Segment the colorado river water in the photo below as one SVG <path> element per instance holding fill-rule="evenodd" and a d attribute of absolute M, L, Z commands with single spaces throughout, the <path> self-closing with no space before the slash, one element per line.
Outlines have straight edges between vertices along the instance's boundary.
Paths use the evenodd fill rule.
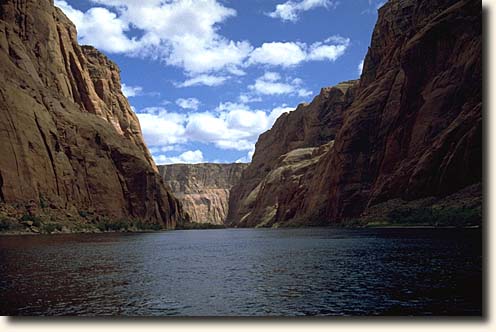
<path fill-rule="evenodd" d="M 313 228 L 309 229 L 236 229 L 173 231 L 157 233 L 140 233 L 84 234 L 41 236 L 0 236 L 0 315 L 55 315 L 206 316 L 383 315 L 482 315 L 482 238 L 480 229 L 345 229 Z"/>

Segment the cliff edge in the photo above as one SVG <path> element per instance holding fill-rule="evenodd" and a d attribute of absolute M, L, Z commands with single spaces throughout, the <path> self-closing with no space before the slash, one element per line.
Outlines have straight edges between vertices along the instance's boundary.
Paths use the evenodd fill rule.
<path fill-rule="evenodd" d="M 422 208 L 436 204 L 446 198 L 449 202 L 454 201 L 450 197 L 465 197 L 464 192 L 477 199 L 460 198 L 458 206 L 462 209 L 477 206 L 480 216 L 482 170 L 482 10 L 480 2 L 469 0 L 390 0 L 381 8 L 359 82 L 354 83 L 346 92 L 337 93 L 341 84 L 331 89 L 334 93 L 323 91 L 310 105 L 301 105 L 294 111 L 279 118 L 273 128 L 259 137 L 252 163 L 244 173 L 239 185 L 232 189 L 228 224 L 240 227 L 287 225 L 293 223 L 327 225 L 367 215 L 377 207 L 395 201 L 401 206 L 428 198 L 430 203 L 419 203 Z"/>
<path fill-rule="evenodd" d="M 178 202 L 166 188 L 145 145 L 138 120 L 121 90 L 119 69 L 113 62 L 93 47 L 78 45 L 75 26 L 50 0 L 6 0 L 0 2 L 0 129 L 0 201 L 21 210 L 28 206 L 27 213 L 34 214 L 37 209 L 47 209 L 72 216 L 119 219 L 132 219 L 166 228 L 174 228 L 176 223 L 186 218 Z"/>

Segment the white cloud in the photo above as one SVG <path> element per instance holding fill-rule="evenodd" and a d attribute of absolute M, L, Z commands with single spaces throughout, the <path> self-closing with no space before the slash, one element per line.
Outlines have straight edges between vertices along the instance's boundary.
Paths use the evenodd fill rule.
<path fill-rule="evenodd" d="M 256 48 L 251 54 L 247 64 L 261 64 L 286 67 L 294 66 L 306 61 L 322 61 L 327 60 L 333 62 L 343 55 L 350 44 L 350 39 L 339 36 L 331 36 L 323 42 L 318 42 L 314 43 L 309 46 L 305 43 L 285 42 L 284 43 L 278 42 L 265 43 L 260 47 Z"/>
<path fill-rule="evenodd" d="M 200 102 L 198 99 L 194 98 L 190 98 L 184 99 L 185 98 L 180 98 L 176 100 L 176 104 L 180 107 L 184 109 L 186 109 L 197 110 L 200 104 Z"/>
<path fill-rule="evenodd" d="M 225 7 L 216 0 L 184 0 L 170 1 L 148 0 L 139 1 L 133 0 L 93 0 L 92 2 L 102 5 L 108 8 L 97 7 L 91 8 L 85 12 L 73 8 L 66 1 L 56 0 L 55 4 L 64 11 L 67 15 L 76 25 L 80 42 L 92 45 L 104 51 L 115 53 L 123 53 L 133 56 L 140 56 L 162 60 L 169 65 L 181 67 L 188 73 L 193 74 L 207 73 L 213 71 L 225 70 L 238 75 L 243 72 L 238 67 L 253 49 L 247 41 L 232 41 L 218 34 L 218 25 L 227 19 L 236 15 L 236 11 L 230 8 Z M 131 31 L 139 36 L 130 38 Z"/>
<path fill-rule="evenodd" d="M 248 105 L 228 102 L 220 104 L 214 111 L 195 112 L 188 114 L 182 114 L 170 112 L 160 107 L 146 108 L 137 113 L 145 139 L 154 155 L 165 155 L 164 152 L 173 151 L 179 151 L 184 144 L 196 142 L 213 145 L 221 149 L 244 151 L 253 150 L 259 135 L 272 127 L 273 123 L 282 113 L 291 111 L 294 109 L 286 106 L 277 107 L 269 111 L 263 110 L 251 109 Z"/>
<path fill-rule="evenodd" d="M 279 65 L 287 67 L 298 64 L 304 61 L 306 57 L 306 54 L 304 50 L 305 45 L 291 42 L 273 42 L 261 44 L 263 45 L 257 48 L 251 53 L 249 61 L 250 65 L 255 63 L 272 65 L 274 66 Z"/>
<path fill-rule="evenodd" d="M 313 92 L 302 88 L 297 91 L 298 96 L 301 97 L 308 97 L 314 94 L 313 93 Z"/>
<path fill-rule="evenodd" d="M 364 61 L 363 59 L 359 64 L 358 67 L 358 74 L 361 75 L 363 71 Z"/>
<path fill-rule="evenodd" d="M 186 163 L 190 164 L 195 163 L 200 163 L 204 162 L 203 152 L 199 150 L 193 151 L 187 151 L 183 153 L 178 156 L 168 157 L 162 154 L 154 156 L 154 159 L 157 164 L 171 164 Z"/>
<path fill-rule="evenodd" d="M 174 42 L 172 51 L 166 61 L 168 64 L 184 68 L 188 73 L 203 73 L 225 69 L 235 73 L 243 72 L 235 67 L 240 65 L 252 50 L 251 45 L 247 42 L 241 42 L 227 41 L 221 38 L 205 41 L 203 37 L 183 36 L 178 41 Z"/>
<path fill-rule="evenodd" d="M 245 104 L 253 102 L 261 102 L 262 100 L 262 98 L 258 96 L 257 97 L 242 93 L 238 98 L 238 99 L 241 103 Z"/>
<path fill-rule="evenodd" d="M 300 86 L 304 83 L 300 78 L 296 78 L 292 80 L 286 82 L 282 82 L 280 74 L 273 72 L 265 72 L 264 75 L 256 79 L 254 84 L 248 86 L 249 90 L 258 95 L 274 95 L 291 94 L 295 94 L 301 97 L 306 97 L 312 94 L 313 92 L 305 89 Z"/>
<path fill-rule="evenodd" d="M 319 61 L 326 60 L 333 62 L 343 55 L 347 48 L 349 47 L 350 41 L 348 38 L 344 38 L 340 36 L 331 36 L 324 41 L 324 43 L 318 42 L 312 44 L 309 50 L 308 55 L 309 60 Z"/>
<path fill-rule="evenodd" d="M 280 74 L 276 72 L 265 72 L 263 76 L 260 78 L 266 81 L 273 82 L 280 80 L 281 78 Z"/>
<path fill-rule="evenodd" d="M 147 144 L 152 147 L 157 146 L 163 146 L 186 143 L 185 130 L 183 123 L 185 120 L 185 116 L 177 113 L 171 113 L 162 108 L 146 108 L 137 113 L 144 136 Z"/>
<path fill-rule="evenodd" d="M 207 112 L 191 114 L 188 119 L 186 127 L 186 134 L 190 140 L 199 141 L 205 143 L 211 143 L 221 149 L 227 149 L 243 151 L 252 150 L 260 134 L 271 128 L 276 119 L 283 113 L 293 110 L 293 108 L 283 107 L 279 107 L 274 109 L 269 112 L 261 110 L 252 110 L 249 106 L 242 104 L 227 102 L 229 103 L 221 103 L 214 112 Z"/>
<path fill-rule="evenodd" d="M 228 130 L 227 125 L 224 120 L 212 113 L 208 112 L 204 112 L 200 113 L 194 113 L 189 116 L 187 125 L 186 126 L 186 134 L 191 138 L 193 138 L 198 141 L 209 142 L 214 142 L 220 140 L 226 136 Z"/>
<path fill-rule="evenodd" d="M 202 75 L 198 75 L 198 76 L 188 79 L 186 81 L 179 83 L 174 84 L 178 87 L 187 87 L 203 85 L 208 86 L 218 86 L 223 84 L 228 78 L 229 77 L 224 76 Z"/>
<path fill-rule="evenodd" d="M 187 79 L 176 86 L 185 87 L 198 85 L 215 86 L 223 84 L 231 75 L 242 76 L 246 74 L 244 70 L 247 66 L 257 64 L 290 67 L 306 61 L 333 61 L 343 54 L 350 42 L 325 41 L 310 45 L 296 42 L 268 42 L 255 49 L 248 41 L 231 40 L 220 34 L 220 25 L 230 18 L 236 16 L 236 10 L 226 7 L 217 0 L 92 0 L 97 6 L 84 11 L 73 8 L 64 0 L 55 0 L 55 4 L 62 9 L 77 27 L 79 41 L 84 44 L 89 44 L 109 53 L 118 53 L 158 60 L 168 65 L 182 68 Z M 299 12 L 320 6 L 329 7 L 334 1 L 314 0 L 305 0 L 298 2 L 290 1 L 281 5 L 292 9 L 288 12 L 295 15 Z"/>
<path fill-rule="evenodd" d="M 267 15 L 273 18 L 278 18 L 284 21 L 296 22 L 299 18 L 300 12 L 308 11 L 320 7 L 328 8 L 337 6 L 337 2 L 332 1 L 328 0 L 308 0 L 294 1 L 290 0 L 284 3 L 276 5 L 276 10 Z"/>
<path fill-rule="evenodd" d="M 134 39 L 128 38 L 125 33 L 129 30 L 129 24 L 121 19 L 114 13 L 105 8 L 97 7 L 91 8 L 84 13 L 71 7 L 66 1 L 55 0 L 55 5 L 61 9 L 77 27 L 78 32 L 79 42 L 83 44 L 90 44 L 97 48 L 114 53 L 122 53 L 134 51 L 140 44 Z"/>
<path fill-rule="evenodd" d="M 162 146 L 158 146 L 150 147 L 149 150 L 153 155 L 159 155 L 157 154 L 173 151 L 177 151 L 175 152 L 181 151 L 183 150 L 182 146 L 178 145 L 166 145 Z"/>
<path fill-rule="evenodd" d="M 124 95 L 129 98 L 141 95 L 143 91 L 143 88 L 139 86 L 129 86 L 123 83 L 121 85 L 121 90 Z"/>
<path fill-rule="evenodd" d="M 260 94 L 271 95 L 290 94 L 294 92 L 294 88 L 292 85 L 285 83 L 268 81 L 261 79 L 263 78 L 258 78 L 253 85 L 248 86 L 249 89 L 254 91 Z"/>

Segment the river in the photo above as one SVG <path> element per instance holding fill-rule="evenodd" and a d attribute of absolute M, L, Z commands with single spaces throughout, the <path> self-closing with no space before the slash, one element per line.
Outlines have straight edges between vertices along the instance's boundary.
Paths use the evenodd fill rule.
<path fill-rule="evenodd" d="M 205 316 L 386 315 L 482 315 L 482 237 L 480 229 L 353 229 L 310 228 L 306 229 L 232 229 L 175 231 L 152 233 L 123 233 L 22 236 L 0 236 L 0 314 L 6 315 L 151 316 Z"/>

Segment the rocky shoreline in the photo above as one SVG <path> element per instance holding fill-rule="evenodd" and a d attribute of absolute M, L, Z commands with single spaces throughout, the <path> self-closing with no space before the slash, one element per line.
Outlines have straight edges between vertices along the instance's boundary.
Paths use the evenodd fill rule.
<path fill-rule="evenodd" d="M 139 219 L 121 218 L 111 218 L 97 214 L 95 211 L 77 210 L 61 210 L 48 207 L 40 208 L 37 204 L 33 203 L 25 205 L 19 204 L 10 204 L 0 203 L 0 234 L 11 234 L 15 235 L 28 234 L 60 234 L 83 233 L 122 232 L 133 232 L 165 230 L 166 226 L 159 222 L 144 222 Z"/>
<path fill-rule="evenodd" d="M 58 235 L 81 234 L 79 235 L 88 234 L 98 234 L 121 233 L 119 234 L 132 233 L 136 234 L 143 233 L 157 233 L 177 231 L 213 230 L 226 229 L 241 229 L 243 228 L 221 227 L 214 227 L 210 228 L 180 228 L 173 230 L 169 229 L 153 230 L 140 229 L 132 230 L 125 230 L 103 231 L 96 228 L 94 229 L 86 229 L 79 231 L 55 231 L 51 233 L 20 232 L 0 232 L 0 236 L 21 236 Z M 284 229 L 316 228 L 337 229 L 480 229 L 482 225 L 449 226 L 429 225 L 400 225 L 386 224 L 376 225 L 354 226 L 349 226 L 338 224 L 330 226 L 311 226 L 305 225 L 301 227 L 285 227 Z M 280 229 L 276 227 L 270 227 L 269 229 Z"/>

